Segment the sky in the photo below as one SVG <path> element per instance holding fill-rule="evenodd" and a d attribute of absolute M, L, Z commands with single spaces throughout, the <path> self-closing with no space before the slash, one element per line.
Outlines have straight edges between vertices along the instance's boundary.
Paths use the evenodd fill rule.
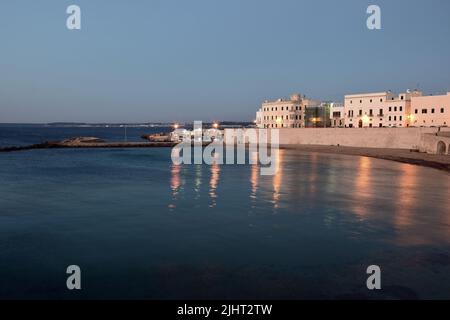
<path fill-rule="evenodd" d="M 39 0 L 0 0 L 0 123 L 97 122 L 181 122 L 197 120 L 252 121 L 262 101 L 284 97 L 299 92 L 313 99 L 343 101 L 344 94 L 390 90 L 397 92 L 417 88 L 430 95 L 450 91 L 450 0 L 148 0 Z M 81 30 L 68 30 L 66 26 L 66 8 L 73 3 L 81 7 Z M 369 30 L 366 25 L 367 8 L 371 3 L 380 6 L 382 30 Z"/>

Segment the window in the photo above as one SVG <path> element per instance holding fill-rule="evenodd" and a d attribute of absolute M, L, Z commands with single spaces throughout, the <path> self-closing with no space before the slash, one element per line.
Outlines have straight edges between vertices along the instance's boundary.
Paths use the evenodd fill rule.
<path fill-rule="evenodd" d="M 352 104 L 352 100 L 350 100 L 350 104 Z"/>
<path fill-rule="evenodd" d="M 359 113 L 359 115 L 362 116 L 362 110 L 360 108 Z"/>
<path fill-rule="evenodd" d="M 394 107 L 394 112 L 397 112 L 397 107 Z"/>
<path fill-rule="evenodd" d="M 372 103 L 372 101 L 374 100 L 370 99 L 370 103 Z"/>
<path fill-rule="evenodd" d="M 284 107 L 281 107 L 281 110 L 284 111 Z"/>
<path fill-rule="evenodd" d="M 436 113 L 435 112 L 435 108 L 432 108 L 431 111 L 432 114 Z"/>
<path fill-rule="evenodd" d="M 394 121 L 397 121 L 397 116 L 394 116 Z"/>
<path fill-rule="evenodd" d="M 404 96 L 402 94 L 401 99 L 402 100 L 404 100 Z"/>
<path fill-rule="evenodd" d="M 418 109 L 415 109 L 415 114 L 418 114 Z"/>
<path fill-rule="evenodd" d="M 379 115 L 382 116 L 383 116 L 383 109 L 380 109 L 380 111 Z"/>
<path fill-rule="evenodd" d="M 383 102 L 383 99 L 381 97 L 380 102 Z"/>
<path fill-rule="evenodd" d="M 399 116 L 399 120 L 402 121 L 402 116 Z"/>
<path fill-rule="evenodd" d="M 390 115 L 389 117 L 389 121 L 393 120 L 392 119 Z"/>
<path fill-rule="evenodd" d="M 444 108 L 441 108 L 440 111 L 442 113 L 444 113 Z"/>
<path fill-rule="evenodd" d="M 360 100 L 360 104 L 362 104 L 362 100 Z"/>
<path fill-rule="evenodd" d="M 422 109 L 422 114 L 427 114 L 427 109 Z"/>
<path fill-rule="evenodd" d="M 369 112 L 370 116 L 373 116 L 373 110 L 371 108 Z"/>
<path fill-rule="evenodd" d="M 401 105 L 399 108 L 399 111 L 403 111 L 403 107 Z"/>
<path fill-rule="evenodd" d="M 389 107 L 389 112 L 393 111 L 392 110 L 392 107 Z"/>

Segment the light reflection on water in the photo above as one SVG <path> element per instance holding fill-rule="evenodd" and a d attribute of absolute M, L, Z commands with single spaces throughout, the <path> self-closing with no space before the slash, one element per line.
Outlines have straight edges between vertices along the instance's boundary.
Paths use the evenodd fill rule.
<path fill-rule="evenodd" d="M 427 168 L 369 158 L 282 150 L 277 154 L 279 169 L 276 176 L 261 176 L 259 165 L 173 165 L 165 150 L 50 150 L 41 152 L 8 154 L 0 159 L 0 274 L 0 297 L 59 297 L 68 294 L 51 288 L 58 288 L 57 272 L 75 261 L 90 270 L 91 289 L 83 292 L 89 298 L 300 298 L 373 297 L 364 290 L 365 267 L 370 264 L 382 265 L 386 290 L 380 298 L 443 297 L 450 298 L 450 177 L 447 173 Z M 113 279 L 117 282 L 107 282 L 113 290 L 105 290 L 101 279 Z"/>
<path fill-rule="evenodd" d="M 386 227 L 395 230 L 395 240 L 398 245 L 415 245 L 431 243 L 438 241 L 450 242 L 450 214 L 445 214 L 450 202 L 447 196 L 450 189 L 450 179 L 447 173 L 417 166 L 392 162 L 365 157 L 323 155 L 316 153 L 303 153 L 290 150 L 280 150 L 277 154 L 277 174 L 272 176 L 261 176 L 259 164 L 239 166 L 241 176 L 246 174 L 241 172 L 249 171 L 248 199 L 251 204 L 251 211 L 270 208 L 275 215 L 280 210 L 291 211 L 299 204 L 297 214 L 313 209 L 320 204 L 326 204 L 331 201 L 330 205 L 361 222 L 376 223 L 382 220 Z M 220 179 L 224 166 L 215 162 L 212 166 L 202 165 L 195 165 L 195 199 L 200 198 L 202 179 L 209 179 L 208 184 L 209 207 L 213 208 L 220 204 L 219 195 Z M 189 167 L 171 165 L 171 176 L 172 202 L 168 207 L 175 208 L 180 195 L 181 181 L 186 181 L 189 177 L 182 178 L 181 175 L 190 173 Z M 249 157 L 255 163 L 258 157 L 257 152 L 251 151 Z M 439 207 L 439 214 L 427 211 L 427 207 Z M 439 198 L 440 203 L 432 203 L 430 196 Z M 245 191 L 245 181 L 241 181 L 240 189 Z M 335 220 L 335 216 L 329 216 L 324 219 Z M 225 196 L 221 201 L 228 201 Z M 435 175 L 440 179 L 432 179 Z M 425 173 L 431 173 L 431 177 Z M 433 186 L 430 190 L 430 182 Z"/>

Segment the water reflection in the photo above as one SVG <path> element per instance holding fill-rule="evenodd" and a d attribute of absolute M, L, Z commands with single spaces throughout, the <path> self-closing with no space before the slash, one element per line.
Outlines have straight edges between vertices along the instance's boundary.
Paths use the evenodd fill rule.
<path fill-rule="evenodd" d="M 242 197 L 239 201 L 247 202 L 252 211 L 271 212 L 275 209 L 283 208 L 284 212 L 293 212 L 297 214 L 305 210 L 311 210 L 318 218 L 323 213 L 329 229 L 334 226 L 328 222 L 333 221 L 345 223 L 351 232 L 362 238 L 375 231 L 381 231 L 385 240 L 391 240 L 398 245 L 413 245 L 434 243 L 440 241 L 450 242 L 450 226 L 449 201 L 450 180 L 448 174 L 417 166 L 395 163 L 366 157 L 330 156 L 329 155 L 296 153 L 290 150 L 281 150 L 273 156 L 277 159 L 277 173 L 272 176 L 262 176 L 259 164 L 241 165 L 230 168 L 230 173 L 236 174 L 232 179 L 235 188 L 242 190 Z M 224 183 L 227 190 L 228 179 L 222 177 L 224 168 L 217 162 L 211 165 L 177 166 L 172 164 L 170 181 L 171 199 L 169 207 L 173 209 L 180 206 L 180 201 L 185 201 L 187 206 L 195 205 L 218 210 L 218 198 L 222 199 L 225 208 L 228 200 L 226 191 L 217 189 Z M 255 163 L 258 157 L 257 152 L 249 152 L 249 158 Z M 189 197 L 184 196 L 185 189 L 189 191 Z M 202 194 L 205 201 L 199 201 Z M 333 161 L 331 170 L 329 160 Z M 321 202 L 318 197 L 324 197 Z M 358 223 L 354 223 L 357 216 Z"/>
<path fill-rule="evenodd" d="M 215 162 L 210 166 L 211 168 L 211 173 L 209 187 L 210 185 L 209 194 L 211 202 L 209 206 L 210 207 L 212 208 L 216 206 L 217 202 L 217 197 L 218 197 L 217 193 L 217 189 L 219 181 L 220 175 L 220 166 L 219 164 Z"/>
<path fill-rule="evenodd" d="M 446 178 L 443 172 L 443 179 L 430 179 L 421 173 L 421 167 L 410 165 L 402 165 L 400 169 L 400 174 L 397 179 L 398 183 L 396 187 L 397 191 L 395 200 L 396 210 L 393 221 L 396 231 L 398 244 L 405 245 L 423 245 L 435 243 L 443 240 L 450 243 L 450 219 L 449 210 L 445 210 L 445 206 L 448 205 L 448 201 L 443 201 L 439 196 L 440 190 L 447 194 L 450 189 L 450 179 Z M 435 211 L 434 209 L 444 205 L 444 210 Z M 428 186 L 424 190 L 422 186 Z M 426 190 L 432 186 L 432 190 Z M 446 200 L 450 199 L 448 195 Z"/>
<path fill-rule="evenodd" d="M 176 208 L 176 202 L 178 201 L 182 184 L 181 179 L 181 174 L 182 166 L 180 165 L 176 165 L 172 164 L 171 169 L 171 178 L 170 182 L 171 192 L 171 202 L 168 207 L 172 209 Z"/>
<path fill-rule="evenodd" d="M 413 222 L 413 209 L 415 209 L 417 205 L 417 200 L 418 196 L 416 187 L 418 182 L 417 175 L 418 167 L 410 165 L 402 165 L 400 169 L 401 170 L 400 174 L 396 180 L 398 181 L 397 187 L 396 204 L 396 213 L 394 217 L 394 224 L 399 228 L 404 228 L 410 226 Z"/>
<path fill-rule="evenodd" d="M 280 207 L 281 190 L 283 179 L 283 170 L 284 162 L 283 164 L 285 150 L 274 150 L 272 154 L 272 158 L 275 157 L 276 161 L 276 174 L 272 176 L 274 177 L 272 178 L 273 194 L 272 201 L 274 209 L 276 209 Z"/>
<path fill-rule="evenodd" d="M 309 161 L 310 169 L 309 167 L 308 186 L 308 190 L 310 198 L 313 199 L 317 196 L 317 190 L 318 170 L 318 159 L 319 155 L 316 153 L 312 153 L 309 158 L 310 158 L 310 163 Z"/>
<path fill-rule="evenodd" d="M 258 164 L 258 152 L 256 151 L 251 151 L 250 154 L 250 158 L 254 164 L 251 165 L 251 173 L 250 177 L 251 191 L 250 197 L 252 201 L 252 207 L 254 207 L 254 205 L 257 199 L 257 195 L 258 185 L 259 180 L 260 168 Z"/>
<path fill-rule="evenodd" d="M 353 199 L 353 210 L 356 215 L 361 219 L 365 219 L 369 217 L 370 213 L 368 209 L 368 203 L 372 200 L 374 196 L 373 191 L 372 180 L 372 163 L 373 159 L 368 157 L 359 157 L 358 169 L 355 175 L 354 182 L 354 188 L 352 193 Z"/>
<path fill-rule="evenodd" d="M 195 199 L 197 200 L 200 198 L 201 194 L 202 176 L 202 171 L 203 165 L 195 165 L 195 177 L 194 181 L 195 181 L 194 189 L 195 195 Z"/>

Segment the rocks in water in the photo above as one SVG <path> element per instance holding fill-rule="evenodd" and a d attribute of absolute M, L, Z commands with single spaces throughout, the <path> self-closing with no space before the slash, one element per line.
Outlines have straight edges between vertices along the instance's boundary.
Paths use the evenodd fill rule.
<path fill-rule="evenodd" d="M 142 135 L 141 138 L 152 142 L 171 142 L 171 138 L 169 134 L 163 133 L 156 133 L 158 134 L 154 134 Z"/>
<path fill-rule="evenodd" d="M 72 138 L 61 141 L 61 144 L 66 145 L 78 145 L 86 143 L 102 143 L 105 141 L 101 139 L 96 137 L 75 137 L 73 138 Z"/>

